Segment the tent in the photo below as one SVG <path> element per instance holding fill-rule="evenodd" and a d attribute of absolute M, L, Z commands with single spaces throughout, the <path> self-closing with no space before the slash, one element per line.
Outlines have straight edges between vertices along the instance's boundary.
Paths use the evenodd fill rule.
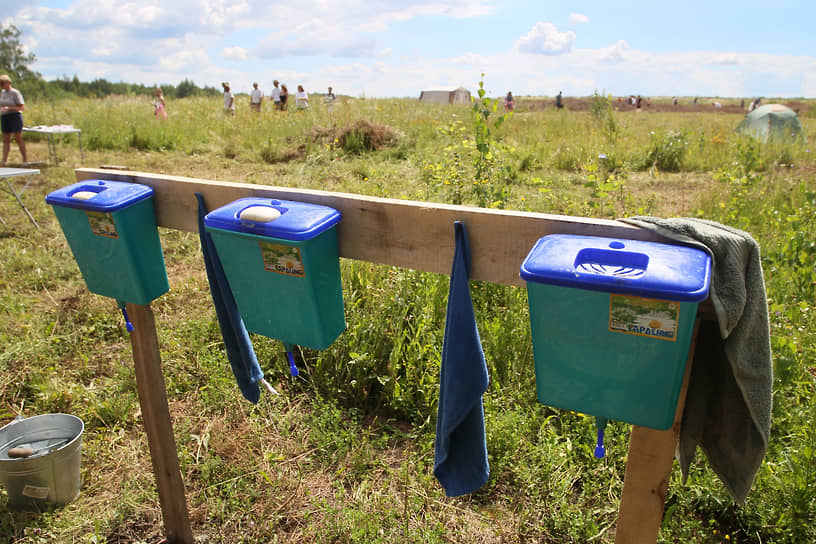
<path fill-rule="evenodd" d="M 424 103 L 464 104 L 469 104 L 471 100 L 471 94 L 465 87 L 460 87 L 453 89 L 448 88 L 423 90 L 420 95 L 419 100 Z"/>
<path fill-rule="evenodd" d="M 770 139 L 791 138 L 803 134 L 803 128 L 795 112 L 786 106 L 778 104 L 767 104 L 759 107 L 748 113 L 736 129 L 737 132 L 750 135 L 764 142 Z"/>

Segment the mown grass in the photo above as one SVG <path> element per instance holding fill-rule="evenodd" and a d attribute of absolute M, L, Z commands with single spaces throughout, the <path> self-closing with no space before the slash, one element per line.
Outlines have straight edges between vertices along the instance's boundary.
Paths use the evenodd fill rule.
<path fill-rule="evenodd" d="M 36 231 L 10 197 L 0 201 L 0 293 L 0 424 L 16 416 L 69 411 L 85 420 L 81 498 L 65 507 L 42 513 L 11 513 L 0 495 L 0 542 L 155 542 L 163 529 L 144 435 L 127 337 L 113 302 L 88 293 L 44 195 L 74 181 L 72 167 L 117 164 L 139 170 L 197 177 L 597 217 L 620 217 L 638 214 L 705 217 L 751 231 L 762 247 L 774 347 L 774 427 L 768 455 L 745 506 L 735 506 L 700 454 L 685 485 L 674 471 L 660 542 L 813 542 L 816 538 L 815 374 L 816 196 L 813 116 L 802 114 L 808 139 L 785 145 L 760 145 L 732 134 L 740 117 L 723 114 L 612 113 L 613 124 L 588 112 L 516 112 L 493 132 L 483 180 L 474 180 L 477 157 L 470 109 L 423 106 L 411 100 L 341 99 L 330 112 L 317 102 L 311 111 L 253 115 L 241 101 L 236 118 L 223 117 L 218 101 L 190 99 L 169 103 L 167 121 L 153 119 L 147 97 L 29 104 L 27 124 L 71 123 L 83 129 L 84 161 L 72 137 L 57 142 L 61 165 L 47 167 L 23 197 L 43 228 Z M 492 478 L 483 489 L 469 497 L 448 500 L 431 474 L 438 379 L 448 277 L 352 261 L 341 262 L 348 330 L 324 352 L 298 351 L 299 379 L 292 380 L 279 342 L 254 336 L 255 347 L 267 375 L 283 394 L 252 405 L 241 399 L 225 360 L 195 234 L 162 229 L 161 235 L 172 290 L 152 304 L 157 317 L 165 377 L 194 533 L 206 542 L 612 542 L 625 464 L 628 426 L 612 422 L 608 432 L 608 457 L 598 462 L 592 456 L 594 429 L 591 418 L 542 406 L 536 402 L 525 290 L 474 282 L 471 288 L 492 382 L 484 400 Z M 396 139 L 378 151 L 362 150 L 356 137 L 345 147 L 335 135 L 362 120 L 393 129 Z M 45 142 L 30 138 L 31 157 L 46 157 Z"/>

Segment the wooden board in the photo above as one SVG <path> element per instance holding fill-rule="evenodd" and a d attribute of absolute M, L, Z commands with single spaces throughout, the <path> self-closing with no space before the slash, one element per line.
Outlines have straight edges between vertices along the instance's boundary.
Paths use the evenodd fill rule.
<path fill-rule="evenodd" d="M 454 221 L 463 221 L 468 231 L 472 256 L 471 279 L 506 285 L 525 285 L 519 277 L 519 266 L 538 238 L 552 233 L 567 233 L 655 241 L 665 241 L 654 233 L 616 221 L 572 217 L 537 213 L 500 210 L 382 198 L 323 191 L 226 182 L 126 171 L 122 172 L 98 169 L 77 169 L 77 180 L 100 179 L 144 184 L 154 189 L 158 226 L 197 233 L 197 205 L 195 193 L 202 193 L 209 211 L 242 197 L 262 197 L 294 200 L 330 206 L 340 211 L 344 217 L 338 225 L 339 251 L 341 257 L 370 262 L 445 274 L 450 274 L 454 247 Z"/>

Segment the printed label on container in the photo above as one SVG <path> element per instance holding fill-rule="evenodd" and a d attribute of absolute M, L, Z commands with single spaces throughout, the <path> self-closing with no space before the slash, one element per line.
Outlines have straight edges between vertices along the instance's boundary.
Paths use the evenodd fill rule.
<path fill-rule="evenodd" d="M 107 213 L 86 211 L 86 213 L 92 232 L 97 235 L 112 238 L 118 238 L 118 233 L 111 213 Z"/>
<path fill-rule="evenodd" d="M 610 299 L 609 330 L 611 331 L 672 341 L 676 340 L 680 306 L 678 302 L 611 294 Z"/>
<path fill-rule="evenodd" d="M 22 491 L 22 495 L 30 498 L 43 500 L 47 498 L 49 494 L 50 488 L 30 485 L 25 485 Z"/>
<path fill-rule="evenodd" d="M 305 277 L 305 272 L 299 248 L 264 242 L 260 242 L 261 251 L 265 270 L 287 275 L 299 277 Z"/>

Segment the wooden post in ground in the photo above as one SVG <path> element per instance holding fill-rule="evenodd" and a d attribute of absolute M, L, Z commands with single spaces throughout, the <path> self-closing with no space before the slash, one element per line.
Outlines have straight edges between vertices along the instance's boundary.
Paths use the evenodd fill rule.
<path fill-rule="evenodd" d="M 144 306 L 127 303 L 127 310 L 134 329 L 131 335 L 135 372 L 143 420 L 148 439 L 149 449 L 163 516 L 167 544 L 192 544 L 193 540 L 185 496 L 184 486 L 182 481 L 162 370 L 155 321 L 152 310 L 149 305 Z"/>
<path fill-rule="evenodd" d="M 633 425 L 631 431 L 627 462 L 617 524 L 615 544 L 654 544 L 657 540 L 662 521 L 663 513 L 676 446 L 678 441 L 699 326 L 698 317 L 689 351 L 683 382 L 678 399 L 674 422 L 671 429 L 660 431 Z"/>

